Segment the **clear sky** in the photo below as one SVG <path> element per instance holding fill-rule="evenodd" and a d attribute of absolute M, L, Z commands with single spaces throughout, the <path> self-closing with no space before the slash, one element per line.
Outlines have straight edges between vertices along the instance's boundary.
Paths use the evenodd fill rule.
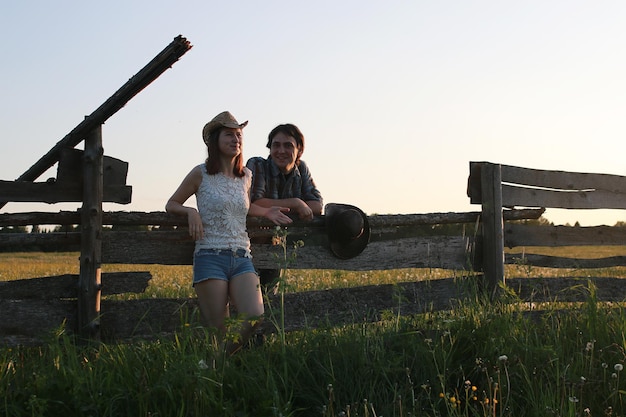
<path fill-rule="evenodd" d="M 288 122 L 298 125 L 307 139 L 304 156 L 326 201 L 354 204 L 371 215 L 478 210 L 465 195 L 470 161 L 488 161 L 534 168 L 626 175 L 626 1 L 431 1 L 421 0 L 211 1 L 112 0 L 102 1 L 5 1 L 0 11 L 0 33 L 3 43 L 0 71 L 0 138 L 2 145 L 0 179 L 15 180 L 181 33 L 194 47 L 174 65 L 106 122 L 102 129 L 105 154 L 130 162 L 128 184 L 133 186 L 133 202 L 129 205 L 106 204 L 105 210 L 162 211 L 166 201 L 189 170 L 207 156 L 200 132 L 205 123 L 222 110 L 229 110 L 241 121 L 250 120 L 244 131 L 244 157 L 266 156 L 267 133 L 277 124 Z M 608 224 L 626 220 L 626 211 L 557 211 L 548 211 L 546 217 L 555 223 Z M 0 212 L 73 210 L 79 205 L 8 204 Z M 36 181 L 56 176 L 53 168 Z"/>

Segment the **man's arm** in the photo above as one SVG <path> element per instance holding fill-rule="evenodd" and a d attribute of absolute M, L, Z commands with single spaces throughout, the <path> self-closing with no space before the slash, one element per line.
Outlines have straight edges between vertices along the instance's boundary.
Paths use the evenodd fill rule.
<path fill-rule="evenodd" d="M 275 206 L 286 207 L 290 208 L 290 211 L 298 214 L 299 218 L 306 220 L 311 220 L 316 215 L 320 215 L 322 210 L 322 203 L 319 201 L 313 200 L 305 202 L 299 198 L 273 199 L 265 198 L 261 198 L 254 201 L 254 203 L 267 208 Z"/>
<path fill-rule="evenodd" d="M 302 199 L 309 207 L 312 211 L 314 215 L 321 215 L 323 207 L 323 199 L 320 192 L 317 188 L 310 171 L 308 167 L 304 161 L 300 161 L 298 168 L 302 179 Z"/>

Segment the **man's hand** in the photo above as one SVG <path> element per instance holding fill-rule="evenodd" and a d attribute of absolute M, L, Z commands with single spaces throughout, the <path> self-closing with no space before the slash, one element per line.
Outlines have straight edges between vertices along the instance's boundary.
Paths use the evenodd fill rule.
<path fill-rule="evenodd" d="M 294 199 L 298 201 L 298 203 L 295 208 L 295 210 L 301 220 L 312 220 L 314 216 L 312 209 L 302 200 L 298 199 Z"/>

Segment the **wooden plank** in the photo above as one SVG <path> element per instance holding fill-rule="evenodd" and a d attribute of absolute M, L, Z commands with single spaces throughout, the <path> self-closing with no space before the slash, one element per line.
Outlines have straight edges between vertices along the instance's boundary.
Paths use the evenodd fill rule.
<path fill-rule="evenodd" d="M 19 339 L 23 337 L 44 339 L 50 336 L 56 329 L 65 328 L 71 333 L 75 333 L 76 325 L 76 300 L 42 299 L 10 300 L 0 299 L 0 334 L 6 342 L 13 337 Z"/>
<path fill-rule="evenodd" d="M 543 207 L 577 209 L 626 209 L 626 194 L 603 190 L 587 191 L 560 191 L 544 189 L 518 187 L 506 184 L 502 184 L 502 201 L 504 206 L 511 207 L 517 206 L 526 207 Z"/>
<path fill-rule="evenodd" d="M 55 276 L 30 278 L 8 281 L 0 281 L 0 299 L 76 299 L 78 288 L 78 274 L 65 274 Z M 144 293 L 152 277 L 151 273 L 146 271 L 132 272 L 116 272 L 102 273 L 102 295 L 104 296 L 128 293 Z"/>
<path fill-rule="evenodd" d="M 501 165 L 502 169 L 502 182 L 544 188 L 556 189 L 572 191 L 587 190 L 598 190 L 622 195 L 622 199 L 626 198 L 626 176 L 606 174 L 572 172 L 534 169 L 505 165 Z"/>
<path fill-rule="evenodd" d="M 71 183 L 82 184 L 83 178 L 83 159 L 84 151 L 79 149 L 70 148 L 66 148 L 61 151 L 57 172 L 56 182 L 61 183 Z M 103 158 L 103 185 L 126 185 L 127 174 L 129 163 L 119 159 L 104 155 Z"/>
<path fill-rule="evenodd" d="M 426 225 L 463 223 L 475 223 L 481 212 L 405 214 L 391 215 L 377 215 L 367 216 L 373 230 L 397 227 L 408 227 Z M 126 211 L 108 212 L 104 211 L 103 216 L 103 225 L 114 225 L 186 226 L 187 221 L 184 217 L 163 212 L 130 212 Z M 80 213 L 76 211 L 60 211 L 53 212 L 0 213 L 0 226 L 21 226 L 50 224 L 51 225 L 80 224 Z M 504 210 L 504 220 L 538 219 L 544 213 L 545 209 L 519 209 L 517 210 Z M 317 216 L 310 222 L 296 219 L 290 228 L 295 230 L 306 229 L 324 231 L 324 216 Z M 248 229 L 274 228 L 267 220 L 256 217 L 248 217 L 247 222 Z"/>
<path fill-rule="evenodd" d="M 4 181 L 0 180 L 0 194 L 3 200 L 15 202 L 41 202 L 50 204 L 64 202 L 81 202 L 83 197 L 83 192 L 81 184 L 70 184 L 51 182 L 44 182 Z M 132 190 L 132 186 L 113 185 L 109 185 L 103 188 L 103 201 L 123 204 L 127 204 L 131 202 Z"/>
<path fill-rule="evenodd" d="M 0 252 L 15 252 L 30 251 L 53 252 L 79 252 L 81 237 L 79 232 L 71 232 L 65 233 L 62 232 L 58 233 L 4 233 L 0 234 Z"/>
<path fill-rule="evenodd" d="M 541 226 L 509 223 L 505 225 L 504 232 L 505 246 L 511 248 L 521 246 L 548 246 L 552 247 L 559 246 L 615 246 L 626 245 L 626 228 L 620 227 L 603 226 L 585 227 L 559 226 Z"/>
<path fill-rule="evenodd" d="M 620 266 L 626 266 L 626 256 L 614 256 L 602 258 L 585 259 L 581 258 L 571 258 L 545 255 L 531 254 L 506 254 L 506 263 L 519 265 L 541 267 L 580 269 L 605 268 Z"/>
<path fill-rule="evenodd" d="M 379 242 L 371 242 L 359 256 L 348 260 L 334 258 L 326 247 L 315 245 L 298 248 L 294 259 L 288 263 L 288 267 L 294 269 L 334 269 L 357 270 L 377 270 L 420 267 L 463 269 L 468 267 L 467 242 L 462 236 L 430 236 Z M 190 240 L 186 232 L 153 232 L 109 232 L 103 234 L 103 263 L 159 264 L 172 265 L 192 265 L 194 245 Z M 253 244 L 252 250 L 255 265 L 261 268 L 282 266 L 286 264 L 281 246 Z M 294 247 L 287 247 L 287 256 L 290 260 L 294 252 Z"/>
<path fill-rule="evenodd" d="M 481 172 L 482 165 L 487 162 L 476 162 L 470 161 L 469 168 L 470 172 L 468 177 L 467 190 L 466 192 L 468 197 L 470 197 L 470 204 L 481 204 L 482 200 L 481 177 L 482 179 Z"/>

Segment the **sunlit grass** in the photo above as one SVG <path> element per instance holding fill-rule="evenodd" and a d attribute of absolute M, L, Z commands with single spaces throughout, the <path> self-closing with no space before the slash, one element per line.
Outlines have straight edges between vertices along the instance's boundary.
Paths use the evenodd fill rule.
<path fill-rule="evenodd" d="M 380 416 L 415 417 L 473 416 L 478 417 L 593 416 L 625 416 L 626 383 L 624 377 L 626 317 L 621 306 L 603 307 L 596 302 L 591 286 L 588 301 L 572 307 L 569 311 L 547 309 L 541 318 L 527 319 L 518 305 L 475 301 L 460 303 L 452 309 L 373 323 L 356 323 L 342 327 L 291 332 L 282 339 L 271 333 L 264 344 L 241 352 L 232 358 L 224 358 L 201 329 L 183 328 L 175 337 L 148 343 L 139 341 L 128 344 L 76 345 L 60 327 L 43 347 L 0 348 L 0 415 L 15 416 L 89 415 L 108 416 L 126 415 L 149 416 L 270 416 L 371 417 Z"/>

